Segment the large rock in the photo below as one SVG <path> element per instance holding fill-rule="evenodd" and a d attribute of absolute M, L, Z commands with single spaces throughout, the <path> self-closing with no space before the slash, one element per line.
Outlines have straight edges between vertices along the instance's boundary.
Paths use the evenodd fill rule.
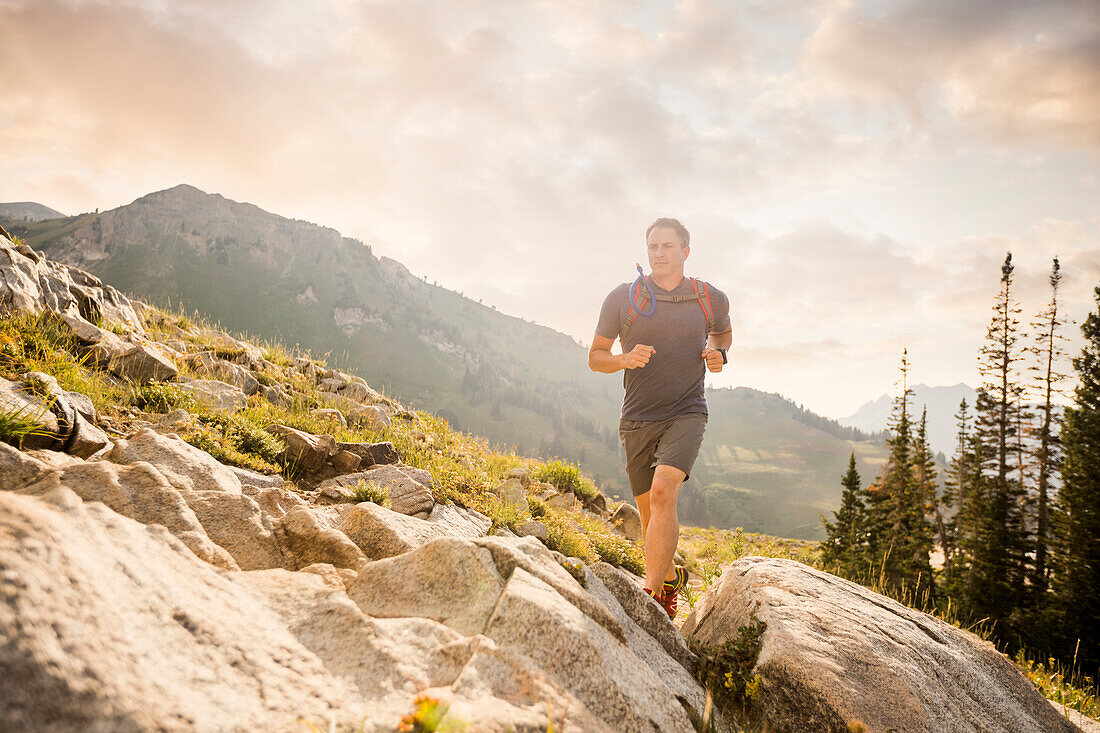
<path fill-rule="evenodd" d="M 467 636 L 482 633 L 504 585 L 504 581 L 497 569 L 490 552 L 465 540 L 454 538 L 440 538 L 405 554 L 364 565 L 348 587 L 348 594 L 368 615 L 376 617 L 421 617 L 436 620 Z"/>
<path fill-rule="evenodd" d="M 276 534 L 303 573 L 277 569 L 225 572 L 201 562 L 162 526 L 142 526 L 99 503 L 85 504 L 72 491 L 58 486 L 35 498 L 0 493 L 0 671 L 0 730 L 215 730 L 327 728 L 377 732 L 394 730 L 420 694 L 435 697 L 448 707 L 444 729 L 542 732 L 549 725 L 564 731 L 691 730 L 687 710 L 696 712 L 702 694 L 631 620 L 593 574 L 594 595 L 587 594 L 537 541 L 445 538 L 392 559 L 368 562 L 337 527 L 346 524 L 358 507 L 292 508 L 276 522 Z M 156 487 L 149 502 L 171 503 L 175 489 L 147 463 L 121 467 L 100 462 L 124 474 L 147 470 Z M 616 635 L 580 606 L 598 603 Z M 207 491 L 217 501 L 238 501 L 248 497 Z M 247 487 L 258 494 L 286 494 L 282 489 Z M 575 600 L 567 600 L 554 586 L 570 589 Z M 389 512 L 402 521 L 434 524 Z"/>
<path fill-rule="evenodd" d="M 640 513 L 634 505 L 624 502 L 615 511 L 612 515 L 610 520 L 611 524 L 615 527 L 628 539 L 636 543 L 641 542 L 643 538 Z"/>
<path fill-rule="evenodd" d="M 709 643 L 721 643 L 731 638 L 753 613 L 767 625 L 761 639 L 763 645 L 754 669 L 761 679 L 755 707 L 769 728 L 797 730 L 846 731 L 850 722 L 860 720 L 872 731 L 1076 731 L 1005 657 L 986 641 L 848 581 L 789 560 L 748 556 L 734 562 L 688 616 L 681 629 L 686 637 Z"/>
<path fill-rule="evenodd" d="M 17 247 L 7 236 L 0 235 L 0 312 L 18 312 L 39 313 L 47 311 L 80 317 L 86 321 L 104 319 L 125 325 L 134 332 L 143 333 L 141 322 L 127 297 L 88 273 L 44 258 L 40 254 L 26 247 Z"/>
<path fill-rule="evenodd" d="M 163 527 L 141 525 L 99 504 L 85 504 L 69 490 L 59 489 L 39 498 L 0 493 L 0 674 L 0 729 L 25 731 L 132 730 L 291 730 L 304 718 L 356 729 L 370 713 L 347 680 L 329 673 L 321 659 L 302 644 L 267 602 L 195 557 Z"/>
<path fill-rule="evenodd" d="M 366 615 L 343 592 L 335 592 L 313 573 L 272 570 L 241 574 L 235 581 L 261 598 L 303 645 L 320 659 L 328 672 L 353 684 L 359 696 L 372 704 L 372 710 L 365 726 L 367 730 L 395 731 L 401 715 L 410 712 L 413 695 L 425 688 L 448 685 L 457 677 L 470 653 L 470 643 L 459 634 L 443 625 L 425 618 L 372 618 Z"/>
<path fill-rule="evenodd" d="M 16 448 L 0 441 L 0 491 L 15 490 L 44 476 L 50 472 L 50 467 L 41 461 Z"/>
<path fill-rule="evenodd" d="M 475 538 L 487 535 L 492 526 L 492 519 L 474 510 L 450 504 L 437 503 L 433 508 L 427 520 L 431 523 L 440 526 L 449 535 L 457 537 Z"/>
<path fill-rule="evenodd" d="M 371 484 L 387 492 L 389 507 L 399 513 L 426 519 L 431 513 L 435 502 L 430 489 L 423 481 L 431 481 L 430 474 L 420 469 L 390 465 L 379 465 L 364 471 L 342 475 L 322 482 L 318 487 L 318 491 L 337 500 L 360 483 Z"/>
<path fill-rule="evenodd" d="M 618 596 L 609 589 L 602 579 L 612 574 L 628 583 L 632 583 L 623 572 L 605 563 L 600 563 L 606 572 L 597 574 L 592 567 L 585 567 L 586 590 L 608 610 L 626 632 L 626 641 L 632 652 L 654 671 L 675 696 L 690 707 L 694 719 L 703 719 L 706 708 L 706 694 L 692 674 L 696 661 L 664 613 L 666 626 L 661 628 L 672 632 L 679 646 L 657 638 L 649 629 L 637 623 L 618 600 Z M 657 606 L 635 585 L 638 593 Z"/>
<path fill-rule="evenodd" d="M 218 491 L 235 494 L 241 494 L 240 481 L 232 470 L 219 462 L 207 453 L 194 447 L 172 434 L 162 435 L 149 428 L 143 428 L 128 439 L 117 441 L 105 458 L 115 463 L 124 464 L 145 461 L 155 466 L 173 486 L 182 491 Z"/>
<path fill-rule="evenodd" d="M 518 478 L 509 478 L 492 489 L 492 491 L 502 502 L 507 507 L 524 511 L 528 508 L 526 493 L 522 481 Z"/>
<path fill-rule="evenodd" d="M 191 395 L 198 402 L 215 410 L 222 410 L 232 412 L 242 409 L 247 406 L 248 402 L 247 396 L 239 387 L 222 381 L 194 379 L 183 377 L 177 387 L 182 391 Z"/>
<path fill-rule="evenodd" d="M 600 719 L 617 731 L 695 731 L 686 709 L 653 669 L 639 661 L 626 645 L 559 595 L 546 583 L 521 568 L 516 568 L 509 579 L 483 632 L 506 649 L 514 649 L 537 662 L 541 668 L 553 674 Z"/>
<path fill-rule="evenodd" d="M 172 360 L 151 342 L 140 341 L 117 353 L 111 355 L 107 365 L 108 370 L 116 376 L 142 384 L 154 381 L 164 381 L 176 378 L 178 369 Z"/>
<path fill-rule="evenodd" d="M 89 502 L 101 502 L 119 514 L 147 525 L 162 525 L 202 560 L 223 569 L 238 569 L 238 565 L 226 549 L 211 540 L 199 518 L 191 508 L 182 493 L 172 485 L 156 467 L 142 461 L 123 467 L 104 460 L 90 463 L 80 463 L 49 473 L 18 490 L 20 494 L 42 495 L 63 487 L 74 492 L 83 500 Z"/>
<path fill-rule="evenodd" d="M 375 432 L 384 430 L 390 426 L 391 420 L 388 414 L 381 408 L 377 406 L 356 406 L 347 413 L 347 420 L 350 425 Z"/>
<path fill-rule="evenodd" d="M 298 569 L 317 563 L 326 563 L 338 568 L 355 569 L 367 559 L 358 546 L 343 532 L 331 526 L 326 526 L 322 516 L 304 506 L 291 509 L 274 523 L 274 532 L 287 564 L 291 569 Z"/>
<path fill-rule="evenodd" d="M 335 438 L 330 435 L 317 436 L 279 424 L 273 424 L 266 427 L 266 431 L 281 438 L 285 446 L 284 457 L 300 471 L 309 474 L 319 472 L 331 458 L 339 452 Z"/>
<path fill-rule="evenodd" d="M 210 539 L 229 553 L 242 570 L 259 570 L 285 567 L 287 563 L 275 536 L 271 517 L 262 511 L 257 501 L 248 496 L 220 491 L 187 492 L 184 497 Z"/>
<path fill-rule="evenodd" d="M 239 388 L 246 395 L 252 395 L 261 392 L 261 386 L 258 380 L 253 376 L 248 368 L 217 357 L 214 352 L 206 351 L 194 354 L 188 357 L 187 362 L 189 366 L 197 372 L 216 380 L 231 384 Z"/>
<path fill-rule="evenodd" d="M 375 443 L 351 443 L 339 442 L 338 447 L 342 450 L 352 452 L 360 457 L 360 468 L 364 469 L 375 464 L 392 464 L 400 461 L 400 457 L 393 443 L 388 441 Z"/>
<path fill-rule="evenodd" d="M 643 591 L 640 584 L 632 580 L 626 572 L 607 563 L 599 562 L 588 568 L 586 572 L 597 577 L 605 590 L 614 597 L 619 606 L 632 622 L 644 631 L 661 646 L 668 655 L 686 669 L 694 669 L 696 659 L 664 610 L 649 596 Z"/>
<path fill-rule="evenodd" d="M 363 502 L 352 507 L 347 517 L 340 526 L 340 530 L 371 559 L 377 560 L 402 554 L 448 534 L 441 525 L 395 512 L 373 503 Z"/>

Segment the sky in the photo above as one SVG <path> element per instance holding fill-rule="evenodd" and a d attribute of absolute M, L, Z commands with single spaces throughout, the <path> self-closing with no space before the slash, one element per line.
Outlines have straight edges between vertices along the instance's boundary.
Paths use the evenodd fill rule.
<path fill-rule="evenodd" d="M 590 343 L 602 299 L 644 259 L 644 230 L 658 216 L 677 216 L 692 233 L 686 274 L 703 278 L 730 295 L 734 338 L 729 367 L 709 383 L 779 392 L 826 416 L 843 417 L 895 387 L 901 350 L 908 348 L 912 383 L 977 385 L 977 361 L 1006 252 L 1012 251 L 1024 322 L 1045 307 L 1052 256 L 1062 259 L 1062 309 L 1077 322 L 1089 312 L 1100 273 L 1100 4 L 1092 0 L 931 0 L 915 1 L 788 0 L 720 2 L 418 0 L 0 0 L 0 201 L 36 201 L 68 214 L 120 206 L 148 193 L 186 183 L 278 214 L 330 226 L 401 262 L 418 276 Z"/>

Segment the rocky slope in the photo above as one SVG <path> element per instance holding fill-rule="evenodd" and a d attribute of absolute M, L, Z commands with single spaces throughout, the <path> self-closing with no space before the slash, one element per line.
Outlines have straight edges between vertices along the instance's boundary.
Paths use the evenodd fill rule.
<path fill-rule="evenodd" d="M 756 680 L 739 703 L 716 711 L 695 676 L 701 660 L 630 573 L 598 557 L 631 563 L 631 543 L 611 544 L 612 525 L 631 514 L 586 491 L 541 482 L 537 465 L 475 451 L 473 444 L 375 391 L 358 378 L 237 342 L 129 300 L 85 273 L 50 262 L 0 236 L 0 438 L 0 564 L 0 730 L 293 730 L 644 731 L 739 730 L 736 717 L 765 730 L 845 730 L 858 719 L 870 730 L 1075 730 L 997 652 L 965 633 L 803 565 L 752 558 L 732 566 L 686 621 L 685 633 L 699 643 L 723 643 L 755 613 L 764 624 L 759 653 L 730 671 Z M 590 552 L 580 540 L 596 543 L 600 554 L 583 562 L 558 550 Z M 254 433 L 248 423 L 265 415 L 283 418 Z M 183 396 L 190 411 L 159 404 Z M 268 474 L 236 465 L 252 460 Z M 107 399 L 133 399 L 124 409 Z"/>

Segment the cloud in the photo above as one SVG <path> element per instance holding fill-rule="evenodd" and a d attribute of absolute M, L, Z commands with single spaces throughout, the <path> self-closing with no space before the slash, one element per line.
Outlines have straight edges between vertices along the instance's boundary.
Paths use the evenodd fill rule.
<path fill-rule="evenodd" d="M 1022 0 L 978 0 L 971 2 L 909 0 L 880 13 L 868 4 L 852 4 L 825 18 L 807 42 L 803 66 L 814 79 L 821 81 L 821 93 L 863 100 L 866 104 L 897 107 L 909 123 L 937 129 L 945 118 L 969 129 L 972 139 L 991 135 L 1003 144 L 1055 143 L 1068 148 L 1099 149 L 1100 139 L 1100 5 L 1076 0 L 1035 3 Z"/>
<path fill-rule="evenodd" d="M 690 271 L 728 290 L 744 362 L 723 379 L 748 378 L 811 404 L 809 392 L 863 391 L 878 369 L 891 379 L 902 344 L 936 344 L 935 359 L 974 363 L 965 339 L 981 339 L 1004 250 L 1018 257 L 1024 301 L 1038 298 L 1051 255 L 1064 257 L 1067 293 L 1092 292 L 1099 244 L 1089 193 L 1099 173 L 1088 153 L 1098 147 L 1097 42 L 1100 14 L 1094 2 L 1001 0 L 856 3 L 843 0 L 643 3 L 632 0 L 544 2 L 260 1 L 0 0 L 0 198 L 37 201 L 70 212 L 124 203 L 181 182 L 355 235 L 416 273 L 525 318 L 589 339 L 602 298 L 618 283 L 633 278 L 645 228 L 657 215 L 679 216 L 694 232 Z"/>

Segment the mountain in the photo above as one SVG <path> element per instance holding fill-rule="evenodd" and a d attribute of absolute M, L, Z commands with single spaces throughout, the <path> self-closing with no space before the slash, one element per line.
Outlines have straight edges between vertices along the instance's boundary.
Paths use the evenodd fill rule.
<path fill-rule="evenodd" d="M 257 207 L 183 185 L 151 194 L 111 211 L 37 222 L 0 221 L 52 259 L 85 269 L 121 290 L 156 304 L 182 304 L 237 332 L 306 348 L 352 370 L 389 395 L 447 418 L 453 426 L 527 455 L 560 456 L 580 464 L 611 497 L 629 497 L 617 433 L 622 379 L 589 371 L 585 349 L 565 334 L 502 313 L 417 277 L 395 260 L 374 255 L 369 246 L 324 227 L 271 214 Z M 880 442 L 803 410 L 784 398 L 742 388 L 734 400 L 717 390 L 700 468 L 692 480 L 691 522 L 809 538 L 821 537 L 817 514 L 839 505 L 840 478 L 851 450 L 871 458 L 882 453 Z"/>
<path fill-rule="evenodd" d="M 850 454 L 854 452 L 865 485 L 873 480 L 887 457 L 882 441 L 808 412 L 783 396 L 744 388 L 708 390 L 707 397 L 710 414 L 705 441 L 695 468 L 694 479 L 685 485 L 680 503 L 685 519 L 727 528 L 741 526 L 751 530 L 765 516 L 771 533 L 786 537 L 824 539 L 819 513 L 830 517 L 838 502 L 840 479 L 846 469 Z"/>
<path fill-rule="evenodd" d="M 36 222 L 50 219 L 63 218 L 65 215 L 44 205 L 32 202 L 14 202 L 12 203 L 0 203 L 0 218 L 11 220 L 18 220 Z"/>
<path fill-rule="evenodd" d="M 957 436 L 957 427 L 955 417 L 961 400 L 965 399 L 972 410 L 976 400 L 976 391 L 967 385 L 960 383 L 953 386 L 940 386 L 932 387 L 922 384 L 913 386 L 912 413 L 918 421 L 922 410 L 927 405 L 928 413 L 928 429 L 929 441 L 934 451 L 942 451 L 948 458 L 954 453 Z M 840 424 L 856 428 L 865 432 L 878 432 L 886 429 L 893 407 L 894 395 L 884 394 L 876 400 L 864 404 L 853 415 L 837 420 Z"/>

